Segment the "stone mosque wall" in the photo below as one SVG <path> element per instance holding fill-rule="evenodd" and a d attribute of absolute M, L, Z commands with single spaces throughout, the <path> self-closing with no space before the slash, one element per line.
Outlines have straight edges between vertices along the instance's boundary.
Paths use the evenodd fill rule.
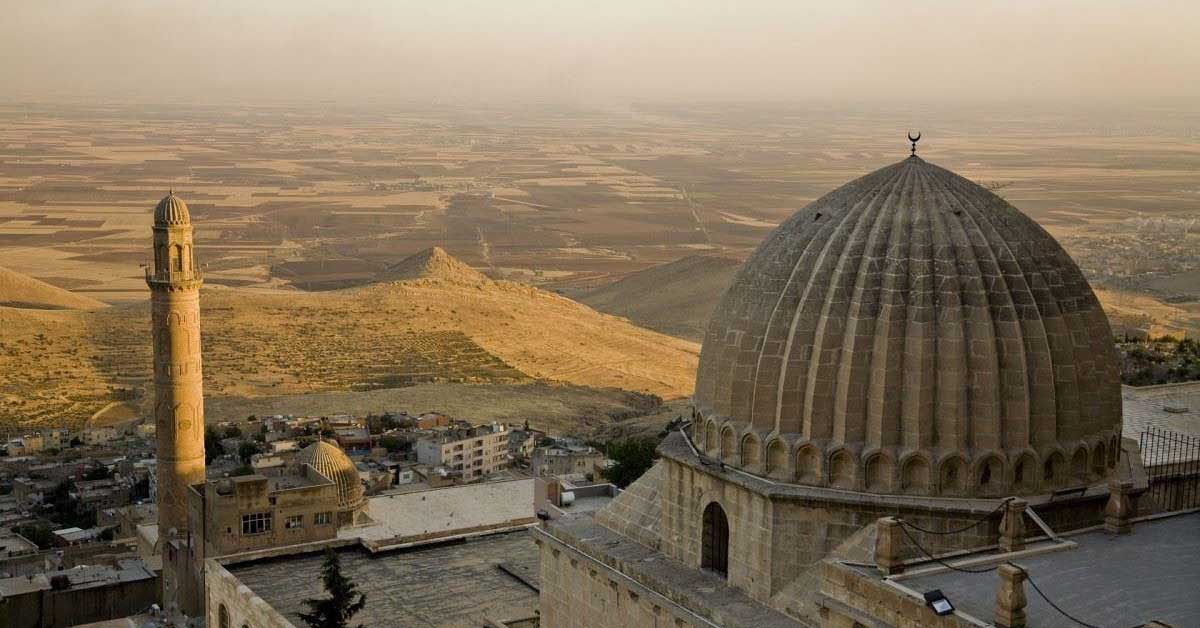
<path fill-rule="evenodd" d="M 257 628 L 295 628 L 293 624 L 281 615 L 265 601 L 243 584 L 215 559 L 210 559 L 205 562 L 205 583 L 207 590 L 206 612 L 207 624 L 215 628 L 250 626 Z"/>
<path fill-rule="evenodd" d="M 851 494 L 841 501 L 822 500 L 813 496 L 788 498 L 766 496 L 734 481 L 697 470 L 689 465 L 665 458 L 663 462 L 667 489 L 663 491 L 662 538 L 661 548 L 664 553 L 696 569 L 701 567 L 702 512 L 714 500 L 721 505 L 729 521 L 729 582 L 757 600 L 767 603 L 805 570 L 819 562 L 859 530 L 885 516 L 900 516 L 918 526 L 932 530 L 954 529 L 974 522 L 982 514 L 965 510 L 957 514 L 932 506 L 900 506 L 877 503 Z M 924 546 L 934 551 L 947 551 L 993 544 L 998 534 L 999 519 L 995 518 L 968 532 L 949 536 L 914 534 Z M 978 505 L 981 509 L 991 509 L 991 502 Z M 725 477 L 736 472 L 726 470 Z"/>
<path fill-rule="evenodd" d="M 620 628 L 641 627 L 674 628 L 712 628 L 712 624 L 699 620 L 681 607 L 660 596 L 608 566 L 595 562 L 571 547 L 549 538 L 535 538 L 541 548 L 539 571 L 541 625 L 550 628 Z"/>

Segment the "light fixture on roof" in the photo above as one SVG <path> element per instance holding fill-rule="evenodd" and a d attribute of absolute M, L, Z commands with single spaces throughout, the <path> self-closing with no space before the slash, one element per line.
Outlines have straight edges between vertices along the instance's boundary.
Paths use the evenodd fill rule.
<path fill-rule="evenodd" d="M 937 589 L 923 593 L 927 606 L 933 609 L 936 615 L 941 616 L 948 615 L 954 612 L 954 606 L 945 596 L 940 589 Z"/>

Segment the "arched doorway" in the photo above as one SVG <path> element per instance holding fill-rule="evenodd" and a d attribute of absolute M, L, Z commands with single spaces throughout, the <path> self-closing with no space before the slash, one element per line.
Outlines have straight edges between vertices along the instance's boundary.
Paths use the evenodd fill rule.
<path fill-rule="evenodd" d="M 701 567 L 718 573 L 724 578 L 728 573 L 728 560 L 729 530 L 727 518 L 721 506 L 716 502 L 712 502 L 705 509 L 703 515 L 701 558 Z"/>

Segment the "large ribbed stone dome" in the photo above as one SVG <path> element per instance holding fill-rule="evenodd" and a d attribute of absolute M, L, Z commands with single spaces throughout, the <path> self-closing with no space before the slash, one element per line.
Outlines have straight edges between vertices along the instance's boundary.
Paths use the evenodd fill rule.
<path fill-rule="evenodd" d="M 977 184 L 914 156 L 854 181 L 817 200 L 788 219 L 751 256 L 712 315 L 702 349 L 694 399 L 699 419 L 696 438 L 708 452 L 748 471 L 800 483 L 872 492 L 954 495 L 1031 493 L 1099 481 L 1115 463 L 1121 420 L 1120 384 L 1110 328 L 1099 302 L 1078 267 L 1047 232 L 1007 202 Z"/>

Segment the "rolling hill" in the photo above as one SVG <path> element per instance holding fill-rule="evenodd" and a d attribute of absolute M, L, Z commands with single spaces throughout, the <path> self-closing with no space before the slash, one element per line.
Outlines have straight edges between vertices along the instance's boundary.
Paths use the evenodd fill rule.
<path fill-rule="evenodd" d="M 600 311 L 627 318 L 635 324 L 667 334 L 698 342 L 702 340 L 710 314 L 731 282 L 742 262 L 728 257 L 695 255 L 686 257 L 630 274 L 611 284 L 569 294 L 574 298 Z"/>
<path fill-rule="evenodd" d="M 569 299 L 522 284 L 489 280 L 443 252 L 427 251 L 398 264 L 397 280 L 326 292 L 205 287 L 201 299 L 206 395 L 254 397 L 333 391 L 365 391 L 424 382 L 524 382 L 547 380 L 600 388 L 616 388 L 674 398 L 690 395 L 699 349 L 696 344 L 643 329 Z M 151 361 L 149 309 L 145 302 L 92 311 L 41 311 L 0 308 L 0 324 L 16 332 L 0 338 L 0 425 L 15 422 L 77 424 L 112 401 L 147 398 Z"/>
<path fill-rule="evenodd" d="M 488 278 L 465 263 L 450 255 L 440 247 L 435 246 L 419 252 L 389 267 L 379 275 L 379 282 L 388 282 L 435 278 L 447 281 L 470 283 L 486 282 Z"/>
<path fill-rule="evenodd" d="M 104 303 L 85 296 L 79 295 L 34 278 L 0 266 L 0 306 L 5 307 L 48 310 L 92 310 L 107 307 Z"/>

